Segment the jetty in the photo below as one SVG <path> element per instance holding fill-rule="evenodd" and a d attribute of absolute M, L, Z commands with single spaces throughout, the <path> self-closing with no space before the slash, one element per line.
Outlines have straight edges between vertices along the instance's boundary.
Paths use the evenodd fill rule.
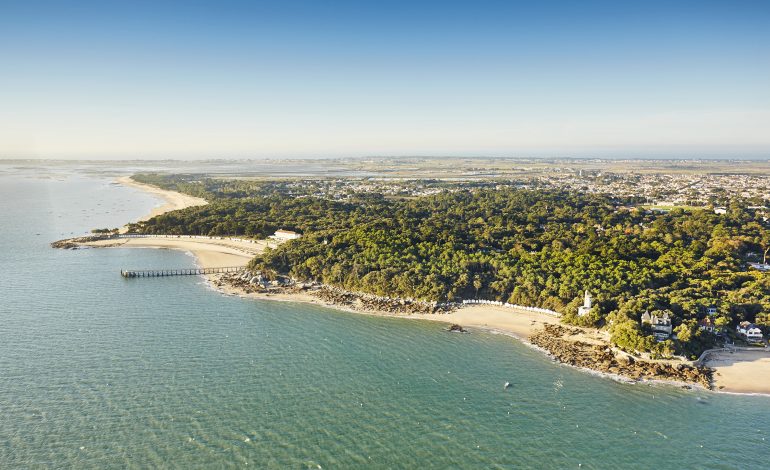
<path fill-rule="evenodd" d="M 173 276 L 196 275 L 214 274 L 219 273 L 230 273 L 239 272 L 245 270 L 246 266 L 238 266 L 236 267 L 221 267 L 199 268 L 186 268 L 166 269 L 144 270 L 121 270 L 121 275 L 126 278 L 149 277 L 162 277 Z"/>

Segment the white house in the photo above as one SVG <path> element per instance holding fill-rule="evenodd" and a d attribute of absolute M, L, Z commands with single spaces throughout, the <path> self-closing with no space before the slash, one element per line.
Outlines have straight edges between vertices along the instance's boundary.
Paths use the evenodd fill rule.
<path fill-rule="evenodd" d="M 751 323 L 747 321 L 742 321 L 737 327 L 737 333 L 748 341 L 755 342 L 763 341 L 763 335 L 761 329 L 755 324 Z"/>
<path fill-rule="evenodd" d="M 301 234 L 296 232 L 287 230 L 279 229 L 270 238 L 281 241 L 292 240 L 301 238 Z"/>
<path fill-rule="evenodd" d="M 712 316 L 717 314 L 717 307 L 715 306 L 710 306 L 706 308 L 706 311 L 707 315 Z"/>
<path fill-rule="evenodd" d="M 584 304 L 578 308 L 578 316 L 584 316 L 589 314 L 592 309 L 592 298 L 587 289 L 584 296 Z"/>
<path fill-rule="evenodd" d="M 762 271 L 770 271 L 770 264 L 756 263 L 749 263 L 750 267 Z"/>
<path fill-rule="evenodd" d="M 671 336 L 673 329 L 671 321 L 668 312 L 664 312 L 663 316 L 659 317 L 656 315 L 651 315 L 646 311 L 641 318 L 641 324 L 650 324 L 655 338 L 659 342 L 667 339 Z"/>

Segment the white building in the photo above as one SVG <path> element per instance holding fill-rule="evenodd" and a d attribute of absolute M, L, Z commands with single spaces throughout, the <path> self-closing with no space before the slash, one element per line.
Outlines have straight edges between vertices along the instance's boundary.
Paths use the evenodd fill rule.
<path fill-rule="evenodd" d="M 673 329 L 671 321 L 668 312 L 664 312 L 663 316 L 659 317 L 656 315 L 651 315 L 646 311 L 641 318 L 641 324 L 650 324 L 655 338 L 658 341 L 663 341 L 667 339 L 671 336 Z"/>
<path fill-rule="evenodd" d="M 584 316 L 589 314 L 592 309 L 592 297 L 587 289 L 584 296 L 584 304 L 578 308 L 578 316 Z"/>
<path fill-rule="evenodd" d="M 301 234 L 296 232 L 287 230 L 279 229 L 270 237 L 276 240 L 283 241 L 292 240 L 301 238 Z"/>
<path fill-rule="evenodd" d="M 770 271 L 770 264 L 756 263 L 749 263 L 750 267 L 762 271 Z"/>
<path fill-rule="evenodd" d="M 740 323 L 737 327 L 737 333 L 748 341 L 756 342 L 763 341 L 763 335 L 761 329 L 755 324 L 745 321 Z"/>

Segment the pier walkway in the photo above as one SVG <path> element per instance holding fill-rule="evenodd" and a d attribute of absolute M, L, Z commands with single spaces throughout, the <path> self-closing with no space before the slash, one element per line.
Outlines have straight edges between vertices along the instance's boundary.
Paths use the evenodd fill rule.
<path fill-rule="evenodd" d="M 239 272 L 245 270 L 246 266 L 240 266 L 236 267 L 222 267 L 200 268 L 156 269 L 158 270 L 121 270 L 121 275 L 126 278 L 147 277 L 162 277 L 171 276 L 194 275 L 200 275 L 222 273 L 230 273 Z"/>

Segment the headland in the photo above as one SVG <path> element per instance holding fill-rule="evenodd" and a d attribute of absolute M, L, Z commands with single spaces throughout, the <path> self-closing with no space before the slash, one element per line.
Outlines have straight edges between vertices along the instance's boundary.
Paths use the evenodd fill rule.
<path fill-rule="evenodd" d="M 436 321 L 510 335 L 547 353 L 560 362 L 625 380 L 638 381 L 655 381 L 708 388 L 723 392 L 770 394 L 770 351 L 756 348 L 744 350 L 714 351 L 697 364 L 683 359 L 654 360 L 632 356 L 613 347 L 606 332 L 594 329 L 563 326 L 556 316 L 519 309 L 507 309 L 492 305 L 477 305 L 436 309 L 426 303 L 383 300 L 374 296 L 344 291 L 326 286 L 278 286 L 270 288 L 259 288 L 233 275 L 213 274 L 206 277 L 217 291 L 246 298 L 311 303 L 357 313 Z M 75 241 L 75 245 L 93 247 L 127 247 L 173 249 L 183 250 L 195 255 L 199 267 L 246 266 L 251 259 L 270 245 L 268 241 L 243 238 L 183 236 L 148 236 Z M 163 198 L 167 202 L 140 220 L 146 220 L 168 211 L 205 204 L 205 200 L 139 183 L 124 176 L 119 182 Z"/>

